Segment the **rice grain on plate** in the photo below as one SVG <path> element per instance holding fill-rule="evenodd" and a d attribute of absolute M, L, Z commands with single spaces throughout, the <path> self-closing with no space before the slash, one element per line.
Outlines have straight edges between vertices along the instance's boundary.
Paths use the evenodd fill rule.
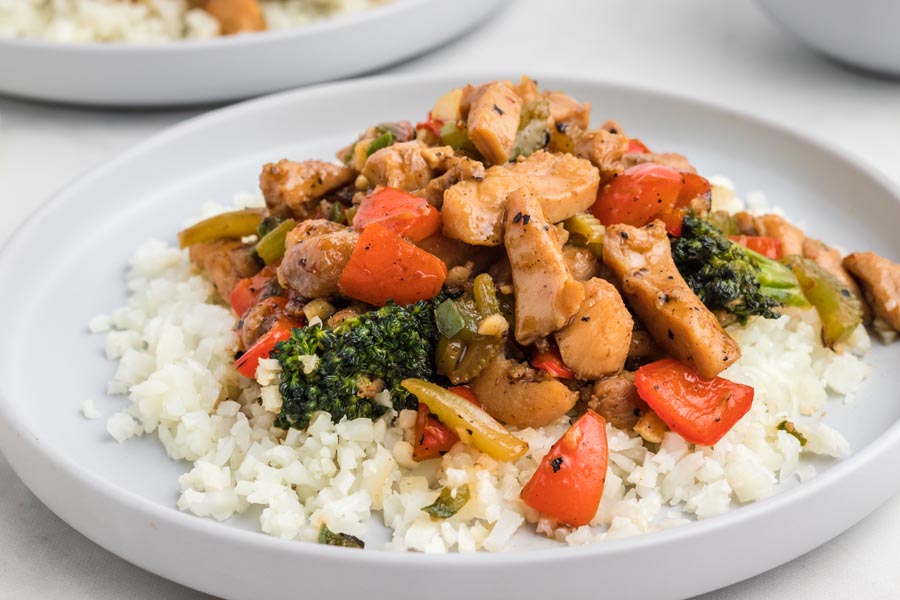
<path fill-rule="evenodd" d="M 187 460 L 192 466 L 180 479 L 179 509 L 221 520 L 260 505 L 259 529 L 280 538 L 316 541 L 320 525 L 365 539 L 370 515 L 377 513 L 394 534 L 386 549 L 428 552 L 502 551 L 525 522 L 537 522 L 537 531 L 567 544 L 577 545 L 654 531 L 721 514 L 736 505 L 769 497 L 781 482 L 812 477 L 816 469 L 802 460 L 804 455 L 845 456 L 850 450 L 846 438 L 820 420 L 828 400 L 836 397 L 851 401 L 870 368 L 852 352 L 837 353 L 822 347 L 812 310 L 771 320 L 753 319 L 747 327 L 729 328 L 744 356 L 723 374 L 729 379 L 754 386 L 757 397 L 749 413 L 714 447 L 695 447 L 673 432 L 666 433 L 658 447 L 650 450 L 636 434 L 608 426 L 609 466 L 601 504 L 590 526 L 571 529 L 542 518 L 519 499 L 519 493 L 551 446 L 568 427 L 568 417 L 538 429 L 520 429 L 515 433 L 530 444 L 528 453 L 514 463 L 501 463 L 460 442 L 442 458 L 418 463 L 411 458 L 415 411 L 390 412 L 378 420 L 361 419 L 334 423 L 329 413 L 318 413 L 306 431 L 273 427 L 282 402 L 278 390 L 280 366 L 276 360 L 262 360 L 254 381 L 243 378 L 232 367 L 236 343 L 232 312 L 216 302 L 214 286 L 191 265 L 186 252 L 151 240 L 137 250 L 126 278 L 131 295 L 126 306 L 91 322 L 91 330 L 107 332 L 107 356 L 120 362 L 108 391 L 129 395 L 130 406 L 109 418 L 108 431 L 119 442 L 136 435 L 156 433 L 171 458 Z M 456 489 L 467 485 L 472 498 L 452 517 L 437 521 L 421 509 L 433 503 L 444 487 Z M 858 354 L 868 350 L 868 335 L 861 327 L 848 344 Z M 780 428 L 788 420 L 805 440 Z M 207 206 L 206 215 L 223 209 Z"/>

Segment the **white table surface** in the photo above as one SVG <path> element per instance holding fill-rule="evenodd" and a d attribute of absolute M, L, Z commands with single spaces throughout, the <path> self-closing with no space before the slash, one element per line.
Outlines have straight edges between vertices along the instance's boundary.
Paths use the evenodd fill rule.
<path fill-rule="evenodd" d="M 494 69 L 510 72 L 590 75 L 692 95 L 748 111 L 832 141 L 900 183 L 900 82 L 857 74 L 821 60 L 776 30 L 748 0 L 554 0 L 512 0 L 508 9 L 466 37 L 389 71 L 416 73 Z M 173 600 L 195 600 L 210 598 L 134 567 L 85 539 L 50 512 L 26 489 L 0 455 L 0 599 L 42 598 L 111 600 L 165 598 Z M 36 104 L 0 97 L 0 243 L 39 203 L 80 173 L 99 164 L 159 130 L 200 111 L 157 112 L 100 111 Z M 703 600 L 743 600 L 777 598 L 794 600 L 843 598 L 884 599 L 900 597 L 900 495 L 838 538 L 782 567 L 730 587 L 702 596 Z M 6 283 L 0 293 L 16 290 Z"/>

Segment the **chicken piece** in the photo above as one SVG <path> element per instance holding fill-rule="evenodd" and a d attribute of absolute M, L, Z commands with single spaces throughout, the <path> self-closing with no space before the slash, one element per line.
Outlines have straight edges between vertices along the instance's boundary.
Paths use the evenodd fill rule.
<path fill-rule="evenodd" d="M 665 434 L 669 429 L 663 420 L 652 410 L 649 410 L 641 415 L 633 429 L 647 442 L 657 444 L 662 442 Z"/>
<path fill-rule="evenodd" d="M 243 243 L 239 240 L 215 240 L 195 244 L 190 247 L 189 255 L 192 262 L 205 271 L 212 281 L 221 298 L 227 301 L 236 283 L 241 279 L 255 275 L 259 272 L 261 268 L 254 255 L 254 245 Z"/>
<path fill-rule="evenodd" d="M 564 123 L 568 126 L 575 126 L 585 130 L 589 127 L 591 106 L 590 102 L 580 103 L 570 96 L 562 92 L 549 91 L 542 94 L 549 101 L 550 111 L 554 124 Z"/>
<path fill-rule="evenodd" d="M 534 192 L 527 188 L 521 188 L 511 193 L 508 200 L 504 241 L 511 267 L 515 293 L 515 338 L 520 344 L 527 345 L 555 331 L 567 323 L 580 307 L 585 297 L 584 286 L 573 278 L 566 265 L 556 229 L 544 216 Z"/>
<path fill-rule="evenodd" d="M 603 262 L 612 269 L 630 306 L 634 310 L 654 339 L 667 353 L 692 366 L 703 378 L 712 378 L 732 364 L 740 357 L 740 347 L 724 330 L 714 315 L 702 303 L 682 278 L 672 259 L 670 244 L 662 221 L 656 220 L 642 229 L 620 224 L 607 227 L 603 248 Z"/>
<path fill-rule="evenodd" d="M 884 321 L 896 331 L 900 331 L 900 265 L 871 252 L 853 253 L 843 259 L 843 266 L 858 280 L 866 299 L 875 315 Z"/>
<path fill-rule="evenodd" d="M 454 239 L 448 238 L 438 233 L 416 243 L 417 246 L 441 259 L 449 269 L 471 263 L 475 272 L 480 273 L 487 269 L 503 252 L 498 248 L 491 249 L 469 245 Z"/>
<path fill-rule="evenodd" d="M 301 222 L 290 231 L 287 234 L 285 238 L 285 248 L 288 249 L 305 239 L 336 232 L 346 229 L 344 225 L 331 221 L 323 219 L 310 219 Z"/>
<path fill-rule="evenodd" d="M 424 187 L 435 177 L 436 171 L 443 172 L 450 168 L 454 153 L 452 147 L 444 146 L 432 148 L 417 140 L 407 142 L 397 143 L 377 151 L 369 156 L 362 170 L 362 174 L 372 184 L 395 188 L 410 192 Z"/>
<path fill-rule="evenodd" d="M 802 247 L 803 256 L 812 260 L 819 266 L 836 277 L 842 283 L 849 288 L 854 295 L 860 299 L 863 312 L 863 323 L 872 323 L 872 312 L 865 299 L 859 286 L 843 266 L 840 252 L 820 241 L 812 238 L 805 238 Z"/>
<path fill-rule="evenodd" d="M 414 195 L 421 197 L 437 208 L 442 208 L 444 196 L 447 189 L 462 181 L 473 181 L 478 182 L 483 181 L 485 174 L 485 168 L 481 162 L 465 157 L 454 157 L 450 164 L 450 168 L 443 174 L 433 179 L 424 187 L 413 191 Z"/>
<path fill-rule="evenodd" d="M 276 320 L 285 315 L 284 304 L 284 299 L 266 298 L 251 307 L 241 318 L 238 324 L 238 336 L 242 348 L 246 349 L 252 346 L 254 342 L 271 329 Z"/>
<path fill-rule="evenodd" d="M 351 229 L 331 230 L 324 220 L 312 220 L 300 224 L 294 229 L 303 228 L 301 233 L 291 235 L 295 242 L 291 247 L 287 248 L 282 262 L 277 271 L 280 285 L 294 289 L 301 297 L 314 298 L 338 294 L 338 282 L 360 235 Z M 311 234 L 307 236 L 302 233 L 307 231 Z"/>
<path fill-rule="evenodd" d="M 509 176 L 502 167 L 493 167 L 487 170 L 482 181 L 464 181 L 450 187 L 444 194 L 441 214 L 443 235 L 468 244 L 479 246 L 500 246 L 503 242 L 503 216 L 508 194 L 522 184 L 521 180 Z"/>
<path fill-rule="evenodd" d="M 697 172 L 685 156 L 675 153 L 629 153 L 622 157 L 622 165 L 624 169 L 641 164 L 647 163 L 651 163 L 663 165 L 671 167 L 679 171 L 683 171 L 693 173 Z"/>
<path fill-rule="evenodd" d="M 758 235 L 763 236 L 772 237 L 780 240 L 782 245 L 782 252 L 784 256 L 803 254 L 803 244 L 805 237 L 804 232 L 780 216 L 775 214 L 765 214 L 754 217 L 753 221 Z"/>
<path fill-rule="evenodd" d="M 578 379 L 591 380 L 619 372 L 623 369 L 629 351 L 633 326 L 633 320 L 619 293 L 611 283 L 599 278 L 594 278 L 582 284 L 586 296 L 569 324 L 556 332 L 555 336 L 564 364 L 573 371 Z"/>
<path fill-rule="evenodd" d="M 649 411 L 649 407 L 639 396 L 634 383 L 635 376 L 634 372 L 626 371 L 619 374 L 605 378 L 594 383 L 588 403 L 588 407 L 601 415 L 611 424 L 615 427 L 626 431 L 636 426 L 640 417 Z"/>
<path fill-rule="evenodd" d="M 514 164 L 488 168 L 481 181 L 473 180 L 460 182 L 446 190 L 443 197 L 442 215 L 443 231 L 446 236 L 474 245 L 495 246 L 502 244 L 504 208 L 509 194 L 519 187 L 528 186 L 535 192 L 545 215 L 551 222 L 558 222 L 584 211 L 594 203 L 599 183 L 597 172 L 588 162 L 566 155 L 560 155 L 539 151 Z"/>
<path fill-rule="evenodd" d="M 600 180 L 598 171 L 587 161 L 568 154 L 552 154 L 542 150 L 532 154 L 524 160 L 514 163 L 507 168 L 509 172 L 522 178 L 525 184 L 529 185 L 535 190 L 545 216 L 550 222 L 557 223 L 585 211 L 593 205 L 596 200 Z"/>
<path fill-rule="evenodd" d="M 551 378 L 543 380 L 535 379 L 540 375 L 525 364 L 500 357 L 494 357 L 477 378 L 470 383 L 471 387 L 488 414 L 504 423 L 520 427 L 540 427 L 552 423 L 574 407 L 578 394 L 566 387 L 563 383 Z"/>
<path fill-rule="evenodd" d="M 496 165 L 506 163 L 515 144 L 523 103 L 521 99 L 508 84 L 495 81 L 476 88 L 472 95 L 467 120 L 469 138 L 488 163 Z"/>
<path fill-rule="evenodd" d="M 641 329 L 636 329 L 632 331 L 631 342 L 627 358 L 628 360 L 637 361 L 640 363 L 647 362 L 663 358 L 664 354 L 649 334 L 645 331 Z"/>
<path fill-rule="evenodd" d="M 318 200 L 336 189 L 353 182 L 355 175 L 353 171 L 345 167 L 317 160 L 298 162 L 283 159 L 278 162 L 264 165 L 259 180 L 260 186 L 268 208 L 273 215 L 291 217 L 301 220 L 306 218 L 315 210 Z"/>
<path fill-rule="evenodd" d="M 527 76 L 522 76 L 518 84 L 512 84 L 507 81 L 507 85 L 509 85 L 516 95 L 522 99 L 523 103 L 527 103 L 536 100 L 542 95 L 539 89 L 537 81 L 534 80 Z"/>
<path fill-rule="evenodd" d="M 575 279 L 579 281 L 587 281 L 598 275 L 600 268 L 599 262 L 592 252 L 585 248 L 581 247 L 566 245 L 563 250 L 563 257 L 570 272 Z"/>
<path fill-rule="evenodd" d="M 266 22 L 260 6 L 258 0 L 196 0 L 194 4 L 214 17 L 219 23 L 221 33 L 227 35 L 245 32 L 262 31 L 266 29 Z"/>
<path fill-rule="evenodd" d="M 606 182 L 624 171 L 622 159 L 628 153 L 629 137 L 616 133 L 612 133 L 604 128 L 587 132 L 575 142 L 574 153 L 577 157 L 589 160 L 600 172 L 601 182 Z"/>

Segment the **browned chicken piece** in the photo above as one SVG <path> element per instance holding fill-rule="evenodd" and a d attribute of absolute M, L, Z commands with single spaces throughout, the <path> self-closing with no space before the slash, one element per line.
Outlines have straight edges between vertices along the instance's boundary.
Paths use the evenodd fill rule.
<path fill-rule="evenodd" d="M 449 146 L 431 147 L 417 140 L 407 142 L 397 143 L 377 151 L 367 158 L 361 174 L 372 184 L 395 188 L 410 192 L 424 187 L 436 176 L 436 172 L 445 172 L 450 166 L 450 162 L 454 155 L 453 149 Z"/>
<path fill-rule="evenodd" d="M 765 214 L 754 217 L 754 224 L 758 235 L 776 238 L 780 240 L 782 245 L 782 252 L 784 256 L 793 255 L 802 255 L 803 251 L 803 242 L 805 238 L 804 232 L 779 215 L 773 214 Z"/>
<path fill-rule="evenodd" d="M 539 374 L 527 365 L 501 357 L 495 357 L 471 384 L 472 390 L 484 406 L 487 413 L 504 423 L 520 427 L 540 427 L 550 424 L 572 409 L 576 402 L 578 395 L 560 382 L 551 378 L 543 380 L 538 379 Z"/>
<path fill-rule="evenodd" d="M 441 259 L 449 269 L 471 263 L 476 272 L 482 272 L 494 262 L 502 252 L 499 248 L 495 249 L 490 249 L 474 246 L 446 237 L 441 232 L 415 243 L 417 246 Z"/>
<path fill-rule="evenodd" d="M 591 106 L 590 102 L 580 103 L 570 96 L 562 92 L 551 91 L 543 94 L 549 103 L 551 116 L 555 125 L 562 123 L 571 126 L 573 125 L 582 129 L 588 129 L 590 122 L 590 118 Z"/>
<path fill-rule="evenodd" d="M 607 377 L 594 383 L 588 403 L 588 407 L 597 412 L 615 427 L 624 430 L 628 430 L 634 427 L 642 415 L 649 411 L 647 404 L 639 397 L 634 383 L 635 379 L 634 372 L 626 371 L 619 374 Z"/>
<path fill-rule="evenodd" d="M 755 217 L 749 213 L 742 211 L 733 214 L 734 221 L 739 234 L 753 236 L 758 235 L 755 222 Z M 721 211 L 716 211 L 716 212 L 727 215 L 728 213 Z"/>
<path fill-rule="evenodd" d="M 469 244 L 479 246 L 500 246 L 503 242 L 503 216 L 508 194 L 514 189 L 523 185 L 521 181 L 509 175 L 504 167 L 493 167 L 487 170 L 482 181 L 465 181 L 457 183 L 445 191 L 441 210 L 442 230 L 445 236 Z"/>
<path fill-rule="evenodd" d="M 447 236 L 473 245 L 496 246 L 502 243 L 504 207 L 509 193 L 521 186 L 529 186 L 536 194 L 545 215 L 551 222 L 558 222 L 584 211 L 595 202 L 599 180 L 596 169 L 588 162 L 568 155 L 560 155 L 539 151 L 520 161 L 506 166 L 497 166 L 487 169 L 482 180 L 463 181 L 451 187 L 444 193 L 442 211 L 443 232 Z"/>
<path fill-rule="evenodd" d="M 622 159 L 628 153 L 629 138 L 621 134 L 611 133 L 604 128 L 587 132 L 576 141 L 574 148 L 574 154 L 578 157 L 588 160 L 599 169 L 601 180 L 604 183 L 617 175 L 622 173 L 624 169 Z"/>
<path fill-rule="evenodd" d="M 443 174 L 433 179 L 425 186 L 412 192 L 415 195 L 425 199 L 433 206 L 441 208 L 443 204 L 444 195 L 447 189 L 462 181 L 470 181 L 481 182 L 485 177 L 485 168 L 481 162 L 465 157 L 454 157 L 450 164 L 450 168 Z"/>
<path fill-rule="evenodd" d="M 344 229 L 328 231 L 332 226 L 326 226 L 324 220 L 310 220 L 297 226 L 314 234 L 307 236 L 302 232 L 292 236 L 296 243 L 286 250 L 283 260 L 277 271 L 280 284 L 292 289 L 305 298 L 315 298 L 337 294 L 339 280 L 359 237 L 358 233 L 350 229 Z"/>
<path fill-rule="evenodd" d="M 593 205 L 596 200 L 600 180 L 598 171 L 586 160 L 580 159 L 567 154 L 552 154 L 541 150 L 509 166 L 508 171 L 514 175 L 522 178 L 525 184 L 530 185 L 536 192 L 545 217 L 551 222 L 556 223 L 585 211 Z"/>
<path fill-rule="evenodd" d="M 516 94 L 522 99 L 523 103 L 527 103 L 537 99 L 542 95 L 539 89 L 537 81 L 534 80 L 526 76 L 522 76 L 518 84 L 507 83 Z"/>
<path fill-rule="evenodd" d="M 866 299 L 875 315 L 884 321 L 896 331 L 900 331 L 900 264 L 891 261 L 871 252 L 863 252 L 849 254 L 843 261 L 843 266 L 859 281 Z"/>
<path fill-rule="evenodd" d="M 636 329 L 632 331 L 631 343 L 628 352 L 628 359 L 642 362 L 647 361 L 651 361 L 663 358 L 664 356 L 663 352 L 650 335 L 649 333 L 641 329 Z"/>
<path fill-rule="evenodd" d="M 608 227 L 603 246 L 603 260 L 614 272 L 629 304 L 641 320 L 656 342 L 668 353 L 693 367 L 703 378 L 713 378 L 740 358 L 740 347 L 724 330 L 714 315 L 701 302 L 680 275 L 672 259 L 670 244 L 663 223 L 657 219 L 642 229 L 620 224 Z"/>
<path fill-rule="evenodd" d="M 355 177 L 354 171 L 345 167 L 317 160 L 298 162 L 283 159 L 278 162 L 265 164 L 258 180 L 268 208 L 272 214 L 301 220 L 306 218 L 315 210 L 318 200 L 334 190 L 352 182 Z"/>
<path fill-rule="evenodd" d="M 285 240 L 285 248 L 288 249 L 300 242 L 306 239 L 330 233 L 338 232 L 347 228 L 345 226 L 335 222 L 323 219 L 310 219 L 301 222 L 287 233 Z"/>
<path fill-rule="evenodd" d="M 588 249 L 581 247 L 566 245 L 563 250 L 563 257 L 568 268 L 573 277 L 579 281 L 587 281 L 594 277 L 598 274 L 600 266 L 598 260 Z"/>
<path fill-rule="evenodd" d="M 243 243 L 239 240 L 217 240 L 195 244 L 190 247 L 189 254 L 192 261 L 208 274 L 222 299 L 228 299 L 235 284 L 241 279 L 255 275 L 260 271 L 260 266 L 254 255 L 254 245 Z"/>
<path fill-rule="evenodd" d="M 686 157 L 680 154 L 674 153 L 629 153 L 622 157 L 623 168 L 627 169 L 638 164 L 651 163 L 668 166 L 680 171 L 696 173 L 696 170 Z"/>
<path fill-rule="evenodd" d="M 488 163 L 496 165 L 506 163 L 515 144 L 523 102 L 508 84 L 496 81 L 481 86 L 473 91 L 467 122 L 469 138 Z"/>
<path fill-rule="evenodd" d="M 521 188 L 511 193 L 508 200 L 504 241 L 511 267 L 515 294 L 515 338 L 520 344 L 527 345 L 552 333 L 567 323 L 580 307 L 585 296 L 584 286 L 573 278 L 566 265 L 556 229 L 543 215 L 535 193 L 527 188 Z"/>
<path fill-rule="evenodd" d="M 634 431 L 638 433 L 646 442 L 657 444 L 662 443 L 665 433 L 669 430 L 666 424 L 653 410 L 649 410 L 641 415 L 634 427 Z"/>
<path fill-rule="evenodd" d="M 805 238 L 802 247 L 803 256 L 812 260 L 818 265 L 833 275 L 851 290 L 854 295 L 861 300 L 863 311 L 863 323 L 871 323 L 872 319 L 871 310 L 866 302 L 861 290 L 856 282 L 842 265 L 842 258 L 839 251 L 818 240 L 811 238 Z"/>
<path fill-rule="evenodd" d="M 248 309 L 239 322 L 238 334 L 242 348 L 247 349 L 260 337 L 271 329 L 275 321 L 280 317 L 284 315 L 283 304 L 271 297 L 262 300 Z"/>
<path fill-rule="evenodd" d="M 261 31 L 266 30 L 266 22 L 260 6 L 257 0 L 195 0 L 194 4 L 214 17 L 219 23 L 221 33 L 228 35 L 244 32 Z"/>
<path fill-rule="evenodd" d="M 558 330 L 555 335 L 563 362 L 580 380 L 592 380 L 619 372 L 623 369 L 629 350 L 633 326 L 633 320 L 619 293 L 612 284 L 602 279 L 594 278 L 584 283 L 585 298 L 569 324 Z"/>

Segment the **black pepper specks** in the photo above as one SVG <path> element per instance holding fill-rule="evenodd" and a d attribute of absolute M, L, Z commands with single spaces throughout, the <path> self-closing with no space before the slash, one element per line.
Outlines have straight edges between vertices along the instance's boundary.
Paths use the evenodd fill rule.
<path fill-rule="evenodd" d="M 560 456 L 554 459 L 550 463 L 554 473 L 557 473 L 560 469 L 563 463 L 564 458 Z"/>
<path fill-rule="evenodd" d="M 623 231 L 619 233 L 621 234 L 620 235 L 623 239 L 627 240 L 629 239 L 629 235 L 627 232 Z"/>
<path fill-rule="evenodd" d="M 504 115 L 505 113 L 498 105 L 494 104 L 493 105 L 493 110 L 499 115 Z"/>
<path fill-rule="evenodd" d="M 514 216 L 512 221 L 517 224 L 518 223 L 522 220 L 522 214 L 521 212 L 517 212 Z"/>
<path fill-rule="evenodd" d="M 530 221 L 531 220 L 531 216 L 527 214 L 526 214 L 522 216 L 522 221 L 523 225 L 527 225 Z"/>
<path fill-rule="evenodd" d="M 582 316 L 581 319 L 582 322 L 586 322 L 590 321 L 590 317 L 588 316 Z"/>

